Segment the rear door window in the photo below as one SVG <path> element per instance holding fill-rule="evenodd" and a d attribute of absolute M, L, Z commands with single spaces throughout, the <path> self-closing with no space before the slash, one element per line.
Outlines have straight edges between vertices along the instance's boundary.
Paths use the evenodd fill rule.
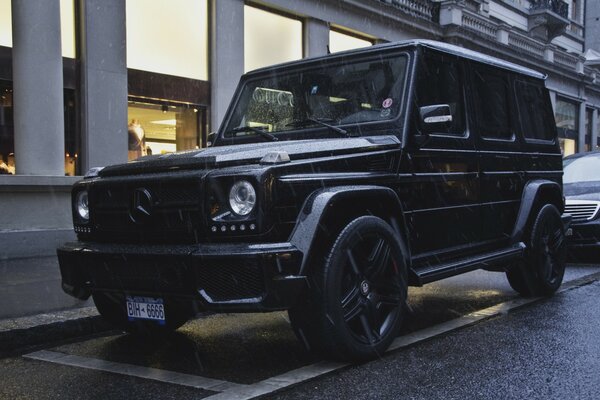
<path fill-rule="evenodd" d="M 475 128 L 481 137 L 491 139 L 512 140 L 514 136 L 512 128 L 511 110 L 510 103 L 511 98 L 509 80 L 508 74 L 481 66 L 474 66 L 473 70 L 472 79 L 473 108 L 475 112 L 474 119 Z"/>

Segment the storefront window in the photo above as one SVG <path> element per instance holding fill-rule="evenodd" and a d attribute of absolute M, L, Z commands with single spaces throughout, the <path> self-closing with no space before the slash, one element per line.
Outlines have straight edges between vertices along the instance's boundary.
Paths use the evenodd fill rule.
<path fill-rule="evenodd" d="M 128 116 L 129 120 L 128 131 L 128 159 L 132 160 L 144 155 L 150 155 L 170 153 L 175 151 L 195 149 L 201 147 L 200 123 L 203 109 L 195 106 L 187 105 L 150 103 L 142 100 L 130 100 L 128 106 Z"/>
<path fill-rule="evenodd" d="M 597 109 L 596 111 L 597 115 L 596 122 L 596 130 L 597 134 L 596 143 L 595 149 L 598 150 L 600 149 L 600 109 Z"/>
<path fill-rule="evenodd" d="M 62 57 L 75 58 L 76 54 L 75 47 L 75 21 L 74 0 L 60 0 L 61 35 Z M 11 8 L 11 0 L 0 0 L 0 46 L 12 47 L 12 31 Z"/>
<path fill-rule="evenodd" d="M 127 35 L 127 63 L 129 68 L 207 81 L 208 77 L 208 21 L 207 0 L 176 0 L 164 1 L 126 0 Z"/>
<path fill-rule="evenodd" d="M 367 47 L 373 45 L 371 41 L 354 36 L 334 30 L 330 30 L 329 37 L 329 46 L 331 53 L 336 52 Z"/>
<path fill-rule="evenodd" d="M 9 81 L 0 81 L 0 174 L 15 174 L 14 134 L 13 111 L 13 96 L 12 83 Z M 75 92 L 71 89 L 65 89 L 63 94 L 64 96 L 64 116 L 65 138 L 65 175 L 72 176 L 81 174 L 79 161 L 80 147 L 79 139 L 76 128 L 76 115 Z"/>
<path fill-rule="evenodd" d="M 557 98 L 555 108 L 555 117 L 558 130 L 560 146 L 564 157 L 578 152 L 578 133 L 579 119 L 578 104 L 568 100 Z"/>
<path fill-rule="evenodd" d="M 11 7 L 11 0 L 0 0 L 0 46 L 12 47 L 12 30 Z"/>
<path fill-rule="evenodd" d="M 302 22 L 298 20 L 246 5 L 244 11 L 244 50 L 245 72 L 266 66 L 289 61 L 301 59 L 303 55 Z"/>
<path fill-rule="evenodd" d="M 556 107 L 555 116 L 557 127 L 572 130 L 577 130 L 578 128 L 579 121 L 578 104 L 567 100 L 557 99 L 556 103 Z"/>
<path fill-rule="evenodd" d="M 14 146 L 13 114 L 12 87 L 11 82 L 0 81 L 0 174 L 15 174 Z"/>

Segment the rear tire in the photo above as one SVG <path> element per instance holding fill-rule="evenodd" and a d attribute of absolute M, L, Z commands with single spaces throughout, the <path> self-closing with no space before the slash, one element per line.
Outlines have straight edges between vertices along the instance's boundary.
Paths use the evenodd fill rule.
<path fill-rule="evenodd" d="M 116 328 L 134 334 L 152 337 L 160 337 L 168 334 L 179 328 L 195 314 L 191 303 L 189 304 L 181 302 L 165 301 L 165 325 L 159 325 L 155 322 L 151 321 L 128 321 L 125 303 L 125 296 L 120 294 L 97 292 L 92 294 L 93 300 L 99 313 L 105 320 Z"/>
<path fill-rule="evenodd" d="M 378 217 L 364 216 L 352 221 L 340 232 L 326 256 L 323 265 L 310 276 L 310 291 L 307 301 L 289 311 L 290 320 L 297 335 L 309 350 L 319 352 L 336 359 L 358 361 L 366 360 L 381 356 L 397 336 L 404 316 L 407 291 L 407 272 L 399 239 L 389 225 Z"/>
<path fill-rule="evenodd" d="M 535 220 L 532 228 L 525 261 L 507 272 L 508 281 L 512 288 L 524 297 L 552 295 L 560 286 L 564 276 L 567 250 L 565 233 L 559 211 L 554 205 L 546 204 L 540 210 Z"/>

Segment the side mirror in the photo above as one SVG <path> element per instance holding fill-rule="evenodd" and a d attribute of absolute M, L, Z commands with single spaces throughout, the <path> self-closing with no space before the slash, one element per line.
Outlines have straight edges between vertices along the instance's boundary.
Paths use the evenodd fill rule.
<path fill-rule="evenodd" d="M 445 130 L 451 126 L 453 119 L 449 104 L 441 104 L 439 105 L 432 105 L 420 107 L 419 111 L 420 113 L 420 120 L 423 130 L 428 133 L 437 130 Z"/>
<path fill-rule="evenodd" d="M 208 134 L 207 137 L 206 143 L 207 147 L 211 147 L 213 145 L 214 141 L 215 140 L 217 135 L 216 132 L 212 132 Z"/>

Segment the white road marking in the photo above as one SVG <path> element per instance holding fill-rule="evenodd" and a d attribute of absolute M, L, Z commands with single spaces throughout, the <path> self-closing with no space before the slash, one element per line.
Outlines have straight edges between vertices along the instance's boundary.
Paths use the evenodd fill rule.
<path fill-rule="evenodd" d="M 193 375 L 146 367 L 114 362 L 44 350 L 32 353 L 22 356 L 26 358 L 64 365 L 83 368 L 152 380 L 196 388 L 214 391 L 223 391 L 246 386 L 230 382 Z"/>
<path fill-rule="evenodd" d="M 125 375 L 214 391 L 219 393 L 203 398 L 203 400 L 249 400 L 279 391 L 350 366 L 352 364 L 322 361 L 281 374 L 250 385 L 245 385 L 198 376 L 157 369 L 118 363 L 43 350 L 25 355 L 22 357 L 65 365 L 109 372 Z M 506 314 L 510 311 L 543 299 L 544 298 L 516 298 L 427 328 L 404 335 L 395 339 L 387 352 L 395 351 L 468 326 L 490 318 Z M 595 281 L 600 280 L 600 272 L 578 278 L 563 284 L 558 294 Z"/>
<path fill-rule="evenodd" d="M 327 363 L 323 361 L 285 373 L 242 388 L 233 388 L 205 398 L 202 400 L 250 400 L 268 394 L 272 394 L 283 389 L 330 373 L 344 368 L 352 364 L 337 363 Z M 401 336 L 394 340 L 387 352 L 407 347 L 449 332 L 469 326 L 486 319 L 506 314 L 510 311 L 538 301 L 544 298 L 517 298 L 484 309 L 473 312 L 452 320 L 427 328 Z M 600 273 L 595 273 L 564 283 L 557 294 L 595 281 L 600 279 Z"/>

